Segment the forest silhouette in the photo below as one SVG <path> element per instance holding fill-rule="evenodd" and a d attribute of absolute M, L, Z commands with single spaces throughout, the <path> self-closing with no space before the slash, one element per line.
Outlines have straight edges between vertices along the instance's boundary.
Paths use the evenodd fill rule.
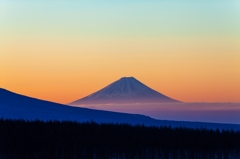
<path fill-rule="evenodd" d="M 143 125 L 113 124 L 99 124 L 92 122 L 81 123 L 75 122 L 71 122 L 47 121 L 49 122 L 38 121 L 10 120 L 0 119 L 0 159 L 84 159 L 135 159 L 133 158 L 140 159 L 187 159 L 229 159 L 233 158 L 236 159 L 240 158 L 240 131 L 218 130 L 195 129 L 185 128 L 157 127 L 147 127 Z"/>

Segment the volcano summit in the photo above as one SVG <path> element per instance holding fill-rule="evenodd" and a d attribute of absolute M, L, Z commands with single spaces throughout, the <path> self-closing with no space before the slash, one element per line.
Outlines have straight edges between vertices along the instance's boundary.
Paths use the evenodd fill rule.
<path fill-rule="evenodd" d="M 133 77 L 124 77 L 120 79 L 107 86 L 100 90 L 90 95 L 70 103 L 70 105 L 80 105 L 99 104 L 118 104 L 139 103 L 171 103 L 180 102 L 178 101 L 170 98 L 150 88 L 139 81 Z"/>

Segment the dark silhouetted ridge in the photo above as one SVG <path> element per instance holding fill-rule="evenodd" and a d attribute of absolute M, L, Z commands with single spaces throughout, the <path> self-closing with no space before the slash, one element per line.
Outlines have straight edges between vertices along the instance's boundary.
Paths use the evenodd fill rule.
<path fill-rule="evenodd" d="M 133 125 L 158 126 L 186 127 L 191 128 L 223 129 L 227 129 L 240 130 L 240 125 L 234 124 L 218 124 L 214 123 L 192 122 L 173 121 L 161 120 L 156 120 L 147 116 L 143 115 L 112 112 L 108 111 L 96 110 L 84 108 L 74 107 L 56 103 L 45 101 L 14 93 L 4 89 L 0 89 L 0 119 L 19 119 L 31 121 L 35 120 L 50 121 L 74 121 L 81 122 L 94 121 L 98 123 L 125 123 Z"/>

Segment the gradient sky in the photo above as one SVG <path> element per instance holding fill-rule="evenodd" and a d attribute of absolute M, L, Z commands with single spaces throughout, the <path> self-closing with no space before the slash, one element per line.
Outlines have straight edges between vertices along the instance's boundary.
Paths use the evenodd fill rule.
<path fill-rule="evenodd" d="M 124 76 L 133 76 L 150 87 L 166 95 L 178 100 L 188 102 L 240 102 L 240 0 L 234 0 L 150 0 L 116 0 L 112 1 L 102 0 L 81 1 L 41 0 L 0 0 L 0 87 L 26 95 L 62 103 L 68 103 L 94 92 L 114 81 Z"/>

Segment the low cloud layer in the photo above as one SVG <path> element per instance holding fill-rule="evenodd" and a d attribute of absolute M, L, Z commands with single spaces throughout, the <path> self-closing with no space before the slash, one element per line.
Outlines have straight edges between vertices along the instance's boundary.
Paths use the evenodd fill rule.
<path fill-rule="evenodd" d="M 152 117 L 156 119 L 166 120 L 189 121 L 211 122 L 218 123 L 229 123 L 240 124 L 240 103 L 179 103 L 177 104 L 125 104 L 121 105 L 117 104 L 101 105 L 86 105 L 80 107 L 85 107 L 93 109 L 110 110 L 110 111 L 123 112 L 138 114 L 143 114 Z"/>

